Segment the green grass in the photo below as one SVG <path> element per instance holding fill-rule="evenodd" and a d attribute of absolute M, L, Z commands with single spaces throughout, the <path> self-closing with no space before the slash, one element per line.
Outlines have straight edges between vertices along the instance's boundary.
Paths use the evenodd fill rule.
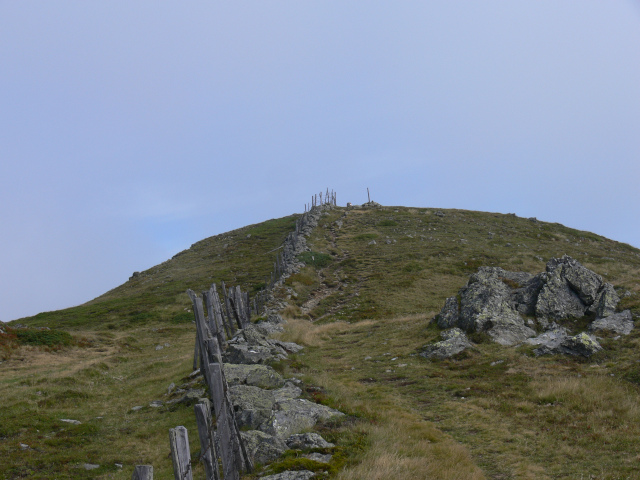
<path fill-rule="evenodd" d="M 349 413 L 348 422 L 318 426 L 325 438 L 337 444 L 331 464 L 324 469 L 289 455 L 272 469 L 309 466 L 340 480 L 368 478 L 590 478 L 633 478 L 639 466 L 640 420 L 635 405 L 640 404 L 639 332 L 619 340 L 603 333 L 604 351 L 588 360 L 555 356 L 536 359 L 528 348 L 503 348 L 476 334 L 476 348 L 450 361 L 428 361 L 416 356 L 422 346 L 439 338 L 439 330 L 429 321 L 482 264 L 538 274 L 550 258 L 569 254 L 613 283 L 623 297 L 621 305 L 640 315 L 640 251 L 591 233 L 502 214 L 449 210 L 441 218 L 431 209 L 384 207 L 375 209 L 335 209 L 325 213 L 308 241 L 312 262 L 284 283 L 297 297 L 284 288 L 275 294 L 289 303 L 288 314 L 304 320 L 293 320 L 285 338 L 307 345 L 306 350 L 275 366 L 286 375 L 295 375 L 320 388 L 311 397 Z M 0 398 L 0 478 L 130 478 L 134 464 L 153 464 L 157 478 L 171 478 L 171 462 L 168 453 L 168 428 L 183 425 L 195 432 L 193 411 L 187 407 L 152 409 L 149 402 L 163 399 L 169 383 L 180 384 L 192 368 L 194 327 L 187 287 L 199 292 L 220 281 L 257 293 L 274 266 L 275 250 L 294 227 L 295 216 L 265 222 L 211 237 L 82 306 L 19 320 L 31 328 L 19 342 L 18 329 L 0 338 Z M 583 328 L 589 319 L 565 323 L 571 329 Z M 85 463 L 101 464 L 100 470 L 88 471 L 78 467 Z M 194 455 L 199 449 L 195 433 L 190 438 Z M 83 422 L 76 426 L 59 421 L 65 417 Z M 136 404 L 145 406 L 138 413 L 130 410 Z"/>

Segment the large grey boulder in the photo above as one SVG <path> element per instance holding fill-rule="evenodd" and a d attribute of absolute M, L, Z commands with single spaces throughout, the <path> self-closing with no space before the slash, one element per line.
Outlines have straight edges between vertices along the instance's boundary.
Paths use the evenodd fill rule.
<path fill-rule="evenodd" d="M 224 370 L 226 379 L 229 385 L 248 385 L 266 389 L 273 389 L 283 387 L 285 382 L 281 375 L 269 366 L 256 364 L 224 364 Z"/>
<path fill-rule="evenodd" d="M 595 313 L 597 318 L 603 318 L 615 313 L 616 307 L 620 300 L 612 285 L 609 282 L 602 285 L 599 291 L 596 299 L 589 309 L 589 313 Z"/>
<path fill-rule="evenodd" d="M 229 388 L 231 400 L 239 426 L 255 430 L 259 430 L 266 431 L 273 422 L 274 418 L 273 412 L 276 400 L 273 391 L 261 389 L 257 387 L 244 385 L 236 385 Z"/>
<path fill-rule="evenodd" d="M 263 364 L 275 360 L 287 358 L 287 352 L 296 353 L 304 347 L 291 342 L 284 342 L 268 338 L 267 334 L 260 328 L 253 325 L 248 325 L 245 329 L 238 331 L 234 337 L 228 342 L 226 351 L 223 354 L 223 358 L 227 363 L 242 364 Z"/>
<path fill-rule="evenodd" d="M 343 416 L 343 413 L 329 407 L 311 402 L 305 399 L 296 398 L 292 399 L 287 399 L 277 402 L 277 408 L 274 414 L 274 419 L 266 432 L 283 439 L 287 438 L 293 434 L 302 432 L 311 429 L 318 421 L 327 420 L 333 417 Z"/>
<path fill-rule="evenodd" d="M 440 332 L 443 340 L 427 346 L 424 351 L 419 354 L 422 356 L 429 359 L 444 359 L 449 358 L 463 351 L 467 348 L 472 347 L 472 344 L 462 330 L 458 328 L 454 328 Z"/>
<path fill-rule="evenodd" d="M 254 464 L 265 464 L 273 461 L 282 455 L 288 448 L 285 442 L 280 438 L 263 432 L 258 430 L 251 430 L 249 431 L 242 431 L 241 435 L 248 453 Z"/>
<path fill-rule="evenodd" d="M 566 329 L 562 327 L 556 327 L 545 332 L 536 337 L 527 339 L 526 342 L 531 345 L 539 345 L 540 347 L 533 352 L 537 355 L 543 354 L 543 352 L 552 352 L 561 346 L 559 345 L 569 337 Z"/>
<path fill-rule="evenodd" d="M 458 300 L 456 296 L 450 297 L 445 300 L 445 304 L 437 318 L 437 324 L 439 328 L 443 329 L 447 329 L 455 327 L 458 325 L 459 317 L 459 309 Z"/>
<path fill-rule="evenodd" d="M 536 315 L 543 320 L 557 320 L 582 317 L 587 313 L 595 313 L 597 317 L 603 317 L 613 314 L 620 299 L 610 283 L 604 283 L 601 276 L 583 266 L 576 260 L 565 254 L 561 259 L 551 259 L 547 264 L 543 279 L 544 284 L 541 290 L 536 303 Z"/>
<path fill-rule="evenodd" d="M 520 285 L 520 282 L 529 282 L 533 276 L 529 274 L 518 274 L 514 272 L 508 272 L 500 268 L 490 267 L 480 267 L 477 273 L 471 276 L 466 287 L 461 290 L 461 305 L 458 326 L 467 331 L 486 331 L 494 341 L 506 346 L 513 345 L 520 343 L 529 337 L 534 336 L 535 332 L 524 324 L 524 320 L 513 307 L 511 290 L 504 280 Z"/>
<path fill-rule="evenodd" d="M 626 335 L 630 334 L 630 333 L 634 327 L 633 319 L 630 310 L 625 310 L 625 311 L 607 316 L 607 317 L 598 319 L 591 323 L 589 330 L 594 332 L 605 330 L 612 331 L 619 334 Z"/>
<path fill-rule="evenodd" d="M 544 284 L 538 296 L 535 309 L 536 316 L 544 321 L 553 320 L 558 320 L 570 318 L 579 318 L 585 315 L 587 307 L 582 301 L 576 292 L 573 291 L 562 275 L 564 269 L 561 267 L 550 272 L 547 272 L 543 279 Z"/>
<path fill-rule="evenodd" d="M 274 351 L 273 347 L 267 347 L 258 345 L 254 346 L 243 343 L 238 344 L 228 343 L 227 349 L 223 355 L 223 359 L 228 363 L 239 364 L 264 364 L 274 360 L 287 358 L 285 350 Z"/>
<path fill-rule="evenodd" d="M 565 338 L 557 344 L 551 344 L 543 345 L 539 348 L 534 350 L 534 355 L 559 354 L 563 354 L 588 357 L 602 350 L 602 348 L 595 338 L 583 332 L 574 336 Z"/>

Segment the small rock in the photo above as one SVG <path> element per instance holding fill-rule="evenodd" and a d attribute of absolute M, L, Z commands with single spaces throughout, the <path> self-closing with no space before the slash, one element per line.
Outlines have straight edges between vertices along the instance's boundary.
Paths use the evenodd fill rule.
<path fill-rule="evenodd" d="M 135 406 L 131 408 L 131 411 L 138 411 L 144 408 L 143 406 Z"/>
<path fill-rule="evenodd" d="M 158 400 L 157 400 L 150 402 L 149 406 L 154 408 L 158 408 L 163 406 L 163 402 Z"/>
<path fill-rule="evenodd" d="M 499 361 L 495 361 L 490 364 L 490 366 L 494 366 L 504 363 L 504 360 L 497 360 Z"/>
<path fill-rule="evenodd" d="M 60 421 L 67 423 L 69 423 L 75 425 L 80 425 L 81 423 L 80 421 L 71 419 L 60 419 Z"/>
<path fill-rule="evenodd" d="M 116 463 L 114 464 L 116 468 L 122 469 L 123 468 L 123 464 Z"/>
<path fill-rule="evenodd" d="M 22 450 L 29 450 L 30 448 L 30 446 L 25 444 L 20 443 L 19 445 Z"/>
<path fill-rule="evenodd" d="M 171 395 L 171 394 L 175 388 L 176 387 L 175 383 L 172 382 L 169 386 L 168 388 L 167 395 Z"/>
<path fill-rule="evenodd" d="M 370 245 L 375 245 L 378 243 L 374 240 L 372 240 L 367 244 Z"/>
<path fill-rule="evenodd" d="M 94 470 L 100 468 L 100 465 L 94 464 L 90 464 L 86 463 L 82 465 L 85 470 Z"/>
<path fill-rule="evenodd" d="M 157 345 L 155 348 L 156 351 L 162 350 L 164 347 L 161 345 Z"/>

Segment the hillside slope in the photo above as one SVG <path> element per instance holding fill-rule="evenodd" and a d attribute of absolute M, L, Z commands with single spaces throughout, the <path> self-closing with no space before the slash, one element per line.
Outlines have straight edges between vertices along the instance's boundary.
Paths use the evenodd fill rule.
<path fill-rule="evenodd" d="M 539 273 L 550 258 L 570 255 L 614 284 L 622 298 L 621 307 L 640 315 L 640 252 L 633 247 L 559 225 L 507 215 L 481 212 L 373 206 L 369 208 L 327 210 L 307 242 L 312 251 L 301 258 L 308 264 L 274 291 L 290 321 L 285 337 L 306 345 L 305 351 L 277 368 L 317 387 L 317 399 L 352 414 L 360 443 L 346 437 L 341 478 L 425 478 L 495 478 L 626 478 L 638 469 L 640 439 L 638 332 L 618 341 L 608 336 L 601 341 L 606 350 L 588 360 L 560 357 L 535 358 L 527 347 L 505 348 L 479 339 L 474 351 L 453 360 L 431 362 L 416 356 L 421 346 L 437 338 L 439 332 L 429 321 L 482 264 L 509 270 Z M 188 406 L 156 409 L 145 405 L 164 396 L 168 385 L 190 374 L 194 333 L 186 288 L 199 291 L 220 280 L 256 292 L 271 272 L 275 250 L 294 227 L 295 215 L 211 237 L 82 306 L 20 320 L 20 324 L 71 331 L 77 343 L 71 347 L 22 346 L 5 350 L 5 360 L 0 366 L 0 391 L 5 405 L 0 414 L 0 476 L 10 478 L 130 478 L 132 464 L 153 463 L 158 478 L 169 478 L 167 428 L 180 424 L 193 428 L 192 411 Z M 59 419 L 78 419 L 82 424 L 73 426 Z M 84 470 L 83 464 L 101 465 L 95 470 Z"/>

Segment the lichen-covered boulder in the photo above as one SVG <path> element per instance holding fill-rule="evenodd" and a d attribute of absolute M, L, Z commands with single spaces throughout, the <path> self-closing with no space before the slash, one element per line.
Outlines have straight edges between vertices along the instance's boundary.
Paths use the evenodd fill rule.
<path fill-rule="evenodd" d="M 273 391 L 246 385 L 236 385 L 229 388 L 230 397 L 239 426 L 255 430 L 260 430 L 265 431 L 273 421 L 273 412 L 276 400 Z"/>
<path fill-rule="evenodd" d="M 562 276 L 563 268 L 561 267 L 549 272 L 542 277 L 544 284 L 541 289 L 536 302 L 535 311 L 537 317 L 544 320 L 558 320 L 570 318 L 580 318 L 585 314 L 587 307 L 582 301 L 576 292 L 572 290 L 567 282 Z"/>
<path fill-rule="evenodd" d="M 613 286 L 609 283 L 605 283 L 601 286 L 596 299 L 589 309 L 589 313 L 595 313 L 597 318 L 603 318 L 615 313 L 615 310 L 620 300 Z"/>
<path fill-rule="evenodd" d="M 557 344 L 550 344 L 544 345 L 533 351 L 537 355 L 554 354 L 558 353 L 563 354 L 588 357 L 602 350 L 602 348 L 596 339 L 584 332 L 582 332 L 574 336 L 565 338 Z"/>
<path fill-rule="evenodd" d="M 461 304 L 458 325 L 461 329 L 468 331 L 486 331 L 494 341 L 506 346 L 518 344 L 536 333 L 524 324 L 524 320 L 514 308 L 511 291 L 505 280 L 519 286 L 523 282 L 531 281 L 533 276 L 529 274 L 519 274 L 494 267 L 480 267 L 477 273 L 471 276 L 466 287 L 460 290 Z"/>
<path fill-rule="evenodd" d="M 258 430 L 241 431 L 241 436 L 248 454 L 252 460 L 254 464 L 263 464 L 271 462 L 281 456 L 288 448 L 285 442 L 280 438 L 263 432 Z"/>
<path fill-rule="evenodd" d="M 226 379 L 229 385 L 248 385 L 266 389 L 273 389 L 282 387 L 285 383 L 281 375 L 269 366 L 257 364 L 224 364 L 224 370 Z"/>
<path fill-rule="evenodd" d="M 456 296 L 450 297 L 445 300 L 445 304 L 437 318 L 437 324 L 439 328 L 446 329 L 455 327 L 458 325 L 459 317 L 459 309 L 458 300 Z"/>
<path fill-rule="evenodd" d="M 630 333 L 634 327 L 634 324 L 631 312 L 628 310 L 607 316 L 596 320 L 589 326 L 589 331 L 600 331 L 605 330 L 612 331 L 619 334 L 626 335 L 630 334 Z"/>
<path fill-rule="evenodd" d="M 283 439 L 287 438 L 293 434 L 302 432 L 311 429 L 319 420 L 326 420 L 338 416 L 343 416 L 343 413 L 329 407 L 311 402 L 305 399 L 296 398 L 292 399 L 287 399 L 277 402 L 274 418 L 271 424 L 268 428 L 263 430 L 270 434 L 275 435 Z"/>
<path fill-rule="evenodd" d="M 444 359 L 449 358 L 463 351 L 467 348 L 472 347 L 472 345 L 463 331 L 457 327 L 441 332 L 442 341 L 429 345 L 419 354 L 422 356 L 429 359 Z"/>

